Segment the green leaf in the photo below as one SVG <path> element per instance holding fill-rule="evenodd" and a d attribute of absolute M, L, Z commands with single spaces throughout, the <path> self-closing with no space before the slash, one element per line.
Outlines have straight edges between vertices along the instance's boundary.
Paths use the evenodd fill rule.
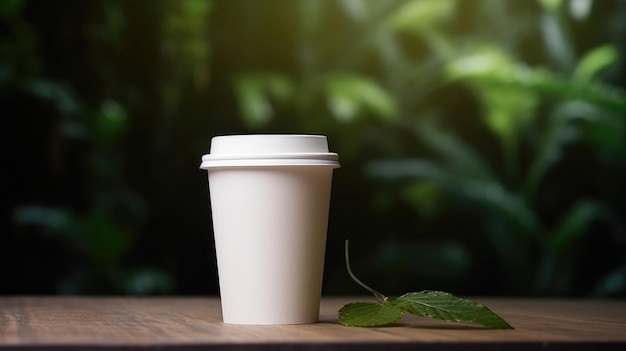
<path fill-rule="evenodd" d="M 502 79 L 514 79 L 517 73 L 516 72 L 520 67 L 509 54 L 497 47 L 486 45 L 474 49 L 471 53 L 462 55 L 451 61 L 446 65 L 446 73 L 450 79 L 469 79 L 477 82 L 481 82 L 481 78 L 488 77 L 498 77 Z"/>
<path fill-rule="evenodd" d="M 613 45 L 604 45 L 590 51 L 581 59 L 576 68 L 574 74 L 575 78 L 582 81 L 591 81 L 592 79 L 599 71 L 615 62 L 618 58 L 618 51 Z"/>
<path fill-rule="evenodd" d="M 448 76 L 453 79 L 468 79 L 473 89 L 482 102 L 484 110 L 484 119 L 486 124 L 493 133 L 510 145 L 517 143 L 516 139 L 521 126 L 534 116 L 533 112 L 538 102 L 536 93 L 531 90 L 522 90 L 504 89 L 500 86 L 491 84 L 485 79 L 489 77 L 497 77 L 504 80 L 516 80 L 524 68 L 521 64 L 516 63 L 508 54 L 496 47 L 487 46 L 479 49 L 473 54 L 461 57 L 448 64 L 447 69 Z"/>
<path fill-rule="evenodd" d="M 235 89 L 239 107 L 243 118 L 247 125 L 251 127 L 258 127 L 268 122 L 271 118 L 273 114 L 273 110 L 266 96 L 263 92 L 259 84 L 255 79 L 248 77 L 243 77 L 235 83 Z"/>
<path fill-rule="evenodd" d="M 560 77 L 550 72 L 537 68 L 530 68 L 518 63 L 511 66 L 501 58 L 488 51 L 460 58 L 448 65 L 447 72 L 450 79 L 461 79 L 483 87 L 490 87 L 525 94 L 529 96 L 552 96 L 564 99 L 575 99 L 592 103 L 598 106 L 620 113 L 626 112 L 626 95 L 622 90 L 615 87 L 597 82 L 588 82 Z"/>
<path fill-rule="evenodd" d="M 275 109 L 273 103 L 287 103 L 291 97 L 293 90 L 292 82 L 286 77 L 280 74 L 271 72 L 254 72 L 241 75 L 234 80 L 234 88 L 240 112 L 244 121 L 248 127 L 257 128 L 265 126 L 275 116 Z"/>
<path fill-rule="evenodd" d="M 383 304 L 371 302 L 358 302 L 345 305 L 339 311 L 339 320 L 342 325 L 358 327 L 371 327 L 387 325 L 396 322 L 402 317 L 403 313 L 401 309 L 391 304 Z"/>
<path fill-rule="evenodd" d="M 455 8 L 454 2 L 449 0 L 413 0 L 397 8 L 390 16 L 387 20 L 387 24 L 393 29 L 420 32 L 431 29 L 440 23 L 451 17 Z"/>
<path fill-rule="evenodd" d="M 383 119 L 388 120 L 396 116 L 397 110 L 396 102 L 392 96 L 382 87 L 375 81 L 359 75 L 338 73 L 329 77 L 326 86 L 326 97 L 329 108 L 333 115 L 338 121 L 347 122 L 352 120 L 367 111 L 371 112 L 375 115 Z"/>
<path fill-rule="evenodd" d="M 550 11 L 556 11 L 562 6 L 563 0 L 538 0 L 539 3 L 546 9 Z"/>
<path fill-rule="evenodd" d="M 470 301 L 456 297 L 448 293 L 432 291 L 425 291 L 418 293 L 408 293 L 398 298 L 390 299 L 361 282 L 352 272 L 349 263 L 349 241 L 345 240 L 345 251 L 346 267 L 351 278 L 361 286 L 374 294 L 378 301 L 377 303 L 367 302 L 358 302 L 345 305 L 338 312 L 339 321 L 345 326 L 364 327 L 382 326 L 394 323 L 402 317 L 404 310 L 421 316 L 442 319 L 448 321 L 461 321 L 478 323 L 490 328 L 499 329 L 512 329 L 512 327 L 501 318 L 486 307 Z"/>
<path fill-rule="evenodd" d="M 435 318 L 447 321 L 464 322 L 471 322 L 479 324 L 489 328 L 498 329 L 512 329 L 514 328 L 487 307 L 469 300 L 460 298 L 446 292 L 430 291 L 417 292 L 408 293 L 398 298 L 390 300 L 390 303 L 401 309 L 413 314 L 425 317 Z"/>

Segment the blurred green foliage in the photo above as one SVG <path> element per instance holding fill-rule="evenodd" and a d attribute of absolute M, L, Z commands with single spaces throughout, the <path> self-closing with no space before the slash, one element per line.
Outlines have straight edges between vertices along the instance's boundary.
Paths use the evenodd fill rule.
<path fill-rule="evenodd" d="M 626 190 L 622 184 L 626 171 L 626 51 L 626 1 L 570 0 L 507 1 L 495 0 L 190 0 L 55 2 L 13 0 L 0 3 L 0 106 L 6 124 L 2 156 L 9 161 L 8 195 L 4 197 L 7 254 L 1 268 L 11 273 L 7 293 L 213 293 L 217 291 L 205 177 L 196 167 L 212 135 L 235 133 L 325 133 L 344 166 L 335 173 L 324 292 L 331 294 L 356 293 L 343 268 L 343 240 L 351 238 L 354 269 L 358 275 L 391 293 L 419 289 L 447 289 L 459 294 L 510 295 L 623 296 L 626 292 Z"/>

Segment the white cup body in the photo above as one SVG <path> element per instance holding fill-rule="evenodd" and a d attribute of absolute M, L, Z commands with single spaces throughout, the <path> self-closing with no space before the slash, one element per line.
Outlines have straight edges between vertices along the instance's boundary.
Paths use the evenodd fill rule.
<path fill-rule="evenodd" d="M 272 155 L 249 157 L 240 156 L 248 150 L 245 146 L 230 158 L 214 154 L 211 160 L 216 167 L 202 163 L 208 174 L 223 321 L 232 324 L 294 324 L 313 323 L 318 321 L 323 271 L 332 176 L 333 168 L 338 167 L 338 163 L 319 164 L 314 160 L 308 164 L 297 156 L 285 164 L 286 157 L 279 155 L 277 164 L 272 164 Z M 282 149 L 292 145 L 279 145 L 274 154 L 283 155 L 294 153 Z M 271 141 L 285 136 L 261 136 Z M 240 159 L 241 163 L 231 163 L 232 159 Z M 306 147 L 297 154 L 307 154 Z M 308 137 L 303 135 L 303 141 L 310 141 Z M 253 143 L 250 148 L 259 149 Z M 309 154 L 324 154 L 316 151 Z"/>

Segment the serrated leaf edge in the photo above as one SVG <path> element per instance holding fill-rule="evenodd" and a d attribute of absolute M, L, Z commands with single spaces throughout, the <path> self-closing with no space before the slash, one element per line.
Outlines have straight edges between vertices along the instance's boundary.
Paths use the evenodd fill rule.
<path fill-rule="evenodd" d="M 446 292 L 425 290 L 425 291 L 407 293 L 397 298 L 390 299 L 390 303 L 406 312 L 419 316 L 453 322 L 467 322 L 481 325 L 487 328 L 494 329 L 515 329 L 509 323 L 486 306 L 468 299 L 462 298 Z M 444 295 L 453 298 L 457 301 L 467 303 L 473 308 L 480 309 L 490 317 L 492 317 L 498 324 L 485 323 L 477 321 L 473 319 L 469 319 L 453 318 L 449 319 L 428 313 L 416 313 L 403 306 L 402 300 L 407 301 L 404 303 L 416 303 L 407 299 L 407 295 Z M 444 310 L 452 315 L 452 312 L 439 306 L 420 303 L 421 305 L 440 310 Z"/>
<path fill-rule="evenodd" d="M 393 324 L 397 322 L 402 318 L 404 314 L 404 310 L 394 305 L 386 303 L 362 302 L 352 302 L 354 303 L 349 303 L 343 306 L 338 312 L 338 318 L 340 323 L 345 326 L 352 327 L 374 327 L 387 326 Z M 359 324 L 359 325 L 347 323 L 342 318 L 345 314 L 346 308 L 350 306 L 356 305 L 357 304 L 368 304 L 384 306 L 388 306 L 397 308 L 400 312 L 399 317 L 392 321 L 387 322 L 383 323 L 363 324 Z M 343 310 L 343 315 L 342 313 Z"/>

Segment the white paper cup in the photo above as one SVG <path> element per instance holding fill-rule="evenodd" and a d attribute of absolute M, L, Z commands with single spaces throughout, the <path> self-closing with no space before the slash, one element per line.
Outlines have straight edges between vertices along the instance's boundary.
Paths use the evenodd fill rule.
<path fill-rule="evenodd" d="M 238 135 L 213 137 L 210 153 L 202 157 L 201 168 L 208 171 L 209 186 L 222 308 L 223 322 L 233 324 L 300 324 L 318 322 L 332 174 L 333 169 L 339 167 L 337 154 L 328 152 L 327 137 L 312 135 Z"/>

